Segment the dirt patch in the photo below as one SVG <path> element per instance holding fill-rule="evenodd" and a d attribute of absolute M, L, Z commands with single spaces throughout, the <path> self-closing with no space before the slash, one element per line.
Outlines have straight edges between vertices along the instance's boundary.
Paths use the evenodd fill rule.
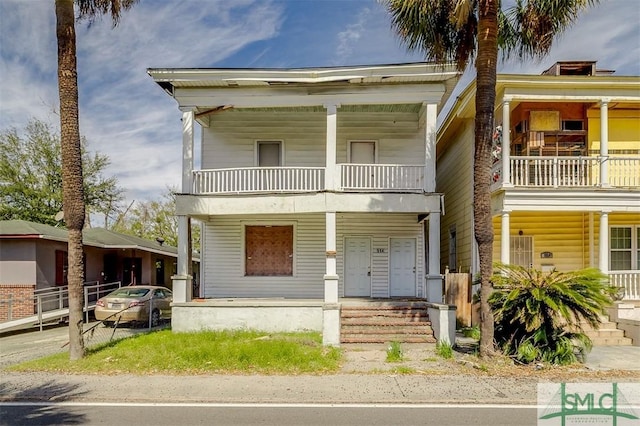
<path fill-rule="evenodd" d="M 537 379 L 543 381 L 611 380 L 612 378 L 629 379 L 640 379 L 640 371 L 616 370 L 591 370 L 582 364 L 576 364 L 568 366 L 558 366 L 538 364 L 524 365 L 515 364 L 509 357 L 497 356 L 489 360 L 484 360 L 475 355 L 473 351 L 463 347 L 454 352 L 454 359 L 444 359 L 437 354 L 435 344 L 401 344 L 403 359 L 399 362 L 386 362 L 388 344 L 343 344 L 342 348 L 344 352 L 344 360 L 339 373 L 352 374 L 413 374 L 436 375 L 468 375 L 494 377 Z"/>

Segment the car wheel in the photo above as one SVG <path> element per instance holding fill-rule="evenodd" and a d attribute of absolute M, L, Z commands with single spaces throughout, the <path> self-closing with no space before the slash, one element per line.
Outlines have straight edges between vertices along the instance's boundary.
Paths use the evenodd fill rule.
<path fill-rule="evenodd" d="M 160 322 L 160 311 L 156 309 L 156 310 L 153 311 L 151 317 L 151 326 L 154 327 L 158 326 Z"/>

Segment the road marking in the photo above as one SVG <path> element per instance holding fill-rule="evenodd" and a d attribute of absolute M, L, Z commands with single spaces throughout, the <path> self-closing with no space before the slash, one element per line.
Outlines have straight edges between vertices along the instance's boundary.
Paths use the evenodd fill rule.
<path fill-rule="evenodd" d="M 50 406 L 82 407 L 91 406 L 122 407 L 197 407 L 220 408 L 412 408 L 416 409 L 453 408 L 468 408 L 470 407 L 484 409 L 538 409 L 537 405 L 525 404 L 521 405 L 517 404 L 481 404 L 471 403 L 465 404 L 459 403 L 453 404 L 413 403 L 218 403 L 196 402 L 172 403 L 150 402 L 59 402 L 52 401 L 50 402 L 38 401 L 34 402 L 22 401 L 0 401 L 0 406 L 35 406 L 39 407 Z"/>

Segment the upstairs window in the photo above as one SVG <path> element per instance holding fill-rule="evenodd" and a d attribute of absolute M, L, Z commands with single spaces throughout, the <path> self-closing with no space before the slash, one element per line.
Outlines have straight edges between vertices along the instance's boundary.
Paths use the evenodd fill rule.
<path fill-rule="evenodd" d="M 282 141 L 257 141 L 256 146 L 256 153 L 257 159 L 256 163 L 258 167 L 278 167 L 282 165 Z"/>

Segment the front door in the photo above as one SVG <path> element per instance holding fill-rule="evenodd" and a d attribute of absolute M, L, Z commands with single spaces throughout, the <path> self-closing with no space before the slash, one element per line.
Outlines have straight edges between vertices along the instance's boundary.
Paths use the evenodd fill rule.
<path fill-rule="evenodd" d="M 391 238 L 390 243 L 390 297 L 414 297 L 416 293 L 416 241 L 414 238 Z"/>
<path fill-rule="evenodd" d="M 345 297 L 371 297 L 371 239 L 368 237 L 348 237 L 345 241 L 345 259 L 344 266 L 345 288 Z"/>

